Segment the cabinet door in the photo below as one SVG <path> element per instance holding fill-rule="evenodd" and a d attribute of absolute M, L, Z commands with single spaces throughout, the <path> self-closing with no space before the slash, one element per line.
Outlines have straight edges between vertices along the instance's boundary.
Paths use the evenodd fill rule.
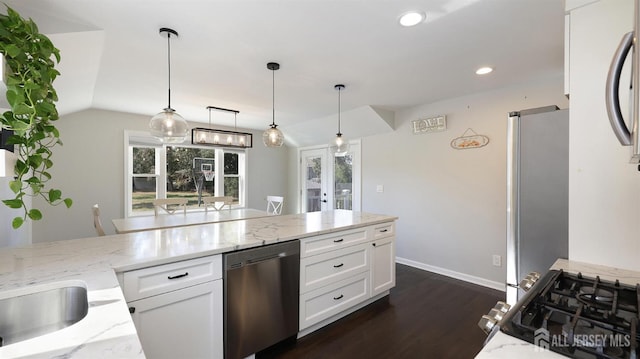
<path fill-rule="evenodd" d="M 128 303 L 144 352 L 147 358 L 223 358 L 223 317 L 222 294 L 222 280 L 217 280 L 167 293 L 154 296 Z"/>
<path fill-rule="evenodd" d="M 394 237 L 387 237 L 372 242 L 371 257 L 371 292 L 372 297 L 381 293 L 395 286 L 395 256 Z"/>

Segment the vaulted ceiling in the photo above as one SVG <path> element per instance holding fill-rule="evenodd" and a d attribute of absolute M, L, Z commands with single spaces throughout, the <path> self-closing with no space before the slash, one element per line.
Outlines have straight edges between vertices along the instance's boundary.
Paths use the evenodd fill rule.
<path fill-rule="evenodd" d="M 239 110 L 238 127 L 264 130 L 272 120 L 272 75 L 275 75 L 275 121 L 295 145 L 326 142 L 336 130 L 337 96 L 334 85 L 342 82 L 347 88 L 342 92 L 343 132 L 360 134 L 367 121 L 376 121 L 375 129 L 396 111 L 409 107 L 486 90 L 560 76 L 563 70 L 563 2 L 558 0 L 173 0 L 4 0 L 8 5 L 34 20 L 61 51 L 60 77 L 55 84 L 60 99 L 58 107 L 62 115 L 91 107 L 153 116 L 167 106 L 167 40 L 158 33 L 161 26 L 177 30 L 179 37 L 171 39 L 171 105 L 189 121 L 208 123 L 207 105 Z M 426 12 L 426 21 L 408 29 L 399 25 L 398 16 L 410 10 Z M 214 125 L 233 126 L 233 116 L 216 111 L 213 115 Z M 482 65 L 494 66 L 494 73 L 481 77 L 474 73 Z M 273 74 L 265 67 L 269 61 L 279 62 L 282 67 Z"/>

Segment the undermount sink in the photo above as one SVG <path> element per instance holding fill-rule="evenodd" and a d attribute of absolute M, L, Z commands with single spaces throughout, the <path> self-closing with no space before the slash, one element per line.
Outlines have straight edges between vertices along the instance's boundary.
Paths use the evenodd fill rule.
<path fill-rule="evenodd" d="M 88 311 L 87 289 L 85 283 L 78 281 L 65 281 L 29 288 L 22 288 L 14 291 L 0 292 L 0 346 L 4 346 L 57 331 L 78 322 L 84 318 Z"/>

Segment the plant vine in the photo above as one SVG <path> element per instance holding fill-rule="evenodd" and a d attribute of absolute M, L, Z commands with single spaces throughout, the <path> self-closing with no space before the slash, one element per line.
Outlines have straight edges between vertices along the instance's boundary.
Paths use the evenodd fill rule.
<path fill-rule="evenodd" d="M 17 150 L 17 160 L 15 166 L 15 178 L 9 184 L 11 191 L 15 194 L 15 198 L 1 201 L 7 206 L 14 209 L 23 209 L 24 215 L 15 217 L 12 221 L 12 227 L 17 230 L 27 219 L 38 220 L 42 219 L 42 212 L 36 208 L 29 208 L 24 200 L 26 196 L 43 198 L 47 203 L 55 206 L 63 203 L 68 208 L 73 204 L 70 198 L 63 198 L 61 190 L 47 187 L 47 182 L 52 179 L 49 169 L 53 166 L 52 157 L 52 148 L 57 145 L 62 145 L 59 132 L 52 123 L 59 118 L 55 103 L 58 99 L 52 84 L 59 73 L 55 68 L 55 63 L 59 63 L 60 59 L 59 51 L 46 36 L 40 33 L 35 23 L 30 19 L 24 19 L 14 10 L 7 6 L 7 15 L 0 14 L 0 53 L 5 57 L 6 85 L 7 89 L 6 97 L 11 109 L 0 116 L 0 123 L 3 130 L 10 130 L 14 133 L 7 139 L 7 144 L 13 144 Z"/>

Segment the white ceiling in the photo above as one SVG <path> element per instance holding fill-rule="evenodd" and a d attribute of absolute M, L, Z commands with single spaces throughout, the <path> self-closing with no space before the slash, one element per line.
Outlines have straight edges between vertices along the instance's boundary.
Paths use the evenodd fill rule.
<path fill-rule="evenodd" d="M 560 75 L 563 70 L 563 1 L 555 0 L 148 0 L 4 0 L 25 17 L 31 17 L 61 51 L 62 61 L 58 67 L 62 74 L 55 84 L 60 100 L 58 106 L 61 115 L 92 107 L 153 116 L 167 106 L 167 39 L 157 34 L 160 27 L 170 27 L 180 34 L 171 39 L 171 69 L 172 107 L 190 121 L 208 122 L 207 105 L 239 110 L 238 127 L 264 130 L 272 120 L 272 72 L 265 67 L 272 60 L 282 66 L 275 74 L 275 96 L 276 122 L 286 135 L 290 127 L 290 144 L 302 145 L 327 142 L 337 128 L 337 82 L 347 85 L 342 92 L 343 131 L 347 137 L 356 137 L 370 114 L 399 110 L 416 105 Z M 426 11 L 427 21 L 413 28 L 403 28 L 398 23 L 399 15 L 409 10 Z M 213 112 L 214 125 L 234 125 L 231 114 Z M 480 78 L 474 71 L 484 64 L 496 68 L 492 74 Z M 362 115 L 356 119 L 350 124 L 349 113 Z M 389 120 L 371 115 L 370 121 Z"/>

